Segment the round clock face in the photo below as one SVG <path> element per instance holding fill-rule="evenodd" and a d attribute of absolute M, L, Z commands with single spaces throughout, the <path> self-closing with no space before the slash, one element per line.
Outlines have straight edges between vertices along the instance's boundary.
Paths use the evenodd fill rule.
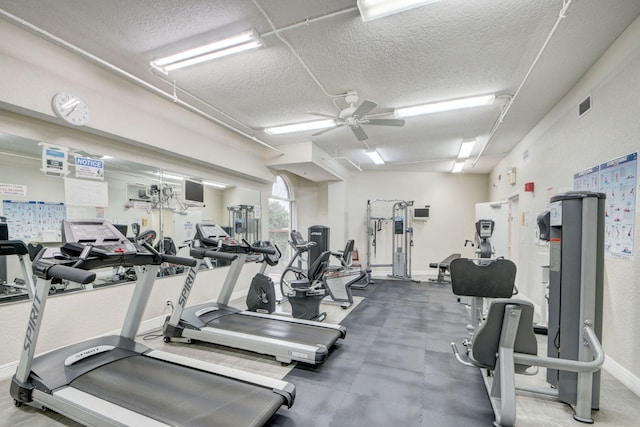
<path fill-rule="evenodd" d="M 66 92 L 60 92 L 54 96 L 52 102 L 53 110 L 57 116 L 69 123 L 77 126 L 81 126 L 87 123 L 90 117 L 89 109 L 86 103 L 76 96 Z"/>

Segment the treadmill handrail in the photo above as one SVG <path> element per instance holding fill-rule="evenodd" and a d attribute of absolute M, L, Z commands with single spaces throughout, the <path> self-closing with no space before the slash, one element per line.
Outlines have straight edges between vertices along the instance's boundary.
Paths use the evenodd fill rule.
<path fill-rule="evenodd" d="M 216 250 L 199 247 L 192 247 L 190 250 L 190 256 L 197 259 L 210 258 L 221 259 L 230 261 L 234 261 L 239 255 L 232 253 L 223 252 Z"/>

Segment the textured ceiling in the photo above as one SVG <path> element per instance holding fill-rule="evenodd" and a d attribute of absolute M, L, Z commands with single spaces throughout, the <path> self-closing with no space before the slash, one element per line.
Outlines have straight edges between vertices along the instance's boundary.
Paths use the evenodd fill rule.
<path fill-rule="evenodd" d="M 252 28 L 261 36 L 263 48 L 170 72 L 169 80 L 229 116 L 204 108 L 208 113 L 273 146 L 312 141 L 332 156 L 348 158 L 366 170 L 450 171 L 462 139 L 476 137 L 479 141 L 464 172 L 488 173 L 564 95 L 640 13 L 640 0 L 574 0 L 524 86 L 478 161 L 474 161 L 486 143 L 502 108 L 517 90 L 557 20 L 563 0 L 445 0 L 363 24 L 354 0 L 52 0 L 0 0 L 0 8 L 162 89 L 171 91 L 167 82 L 149 71 L 149 62 L 155 58 Z M 265 135 L 264 127 L 317 119 L 308 112 L 336 115 L 346 106 L 343 94 L 354 89 L 362 101 L 369 98 L 380 105 L 370 113 L 385 119 L 393 108 L 494 92 L 499 96 L 493 106 L 408 118 L 404 127 L 364 126 L 370 147 L 377 149 L 388 164 L 376 167 L 364 154 L 364 146 L 346 126 L 314 137 L 311 132 L 277 136 Z M 184 93 L 182 99 L 192 102 Z"/>

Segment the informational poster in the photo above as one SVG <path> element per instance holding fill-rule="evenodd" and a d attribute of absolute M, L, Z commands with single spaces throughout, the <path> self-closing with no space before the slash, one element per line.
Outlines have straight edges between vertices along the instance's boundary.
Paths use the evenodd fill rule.
<path fill-rule="evenodd" d="M 3 200 L 3 211 L 4 215 L 7 219 L 10 239 L 22 240 L 27 242 L 32 241 L 57 242 L 61 241 L 61 221 L 66 218 L 66 208 L 64 203 L 52 203 L 40 201 L 19 201 Z"/>
<path fill-rule="evenodd" d="M 605 249 L 608 254 L 613 256 L 632 257 L 634 249 L 634 236 L 636 209 L 637 177 L 638 169 L 637 152 L 614 159 L 574 175 L 574 189 L 602 192 L 606 194 L 605 223 Z"/>
<path fill-rule="evenodd" d="M 87 157 L 75 156 L 75 174 L 76 178 L 86 178 L 93 179 L 104 180 L 104 161 Z"/>
<path fill-rule="evenodd" d="M 108 183 L 91 181 L 69 178 L 65 178 L 65 200 L 68 205 L 79 206 L 106 207 L 108 206 Z"/>

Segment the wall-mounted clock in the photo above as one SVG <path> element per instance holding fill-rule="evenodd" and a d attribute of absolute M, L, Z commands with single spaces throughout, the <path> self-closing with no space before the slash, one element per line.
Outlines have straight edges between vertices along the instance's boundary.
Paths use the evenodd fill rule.
<path fill-rule="evenodd" d="M 77 126 L 81 126 L 87 123 L 90 118 L 90 112 L 88 106 L 83 100 L 76 96 L 67 92 L 59 92 L 52 98 L 52 106 L 56 115 L 70 124 Z"/>

